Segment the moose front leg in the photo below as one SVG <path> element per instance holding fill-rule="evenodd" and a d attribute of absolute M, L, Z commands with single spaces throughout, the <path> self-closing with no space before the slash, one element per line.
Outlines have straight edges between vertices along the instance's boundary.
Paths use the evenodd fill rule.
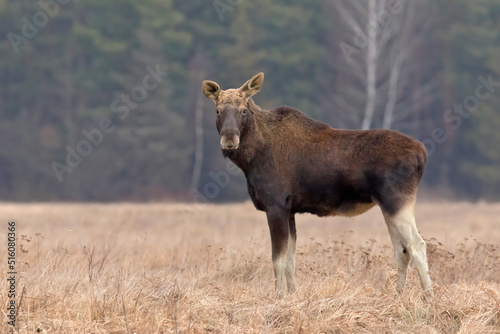
<path fill-rule="evenodd" d="M 288 219 L 289 227 L 289 233 L 287 255 L 287 264 L 285 272 L 286 281 L 287 283 L 287 287 L 289 292 L 293 292 L 296 290 L 295 285 L 294 279 L 295 267 L 295 260 L 296 238 L 296 230 L 294 214 L 290 214 Z"/>
<path fill-rule="evenodd" d="M 275 277 L 276 281 L 275 280 L 276 293 L 278 298 L 282 298 L 284 295 L 285 281 L 285 273 L 287 269 L 287 256 L 289 236 L 289 211 L 279 208 L 274 208 L 267 211 L 267 217 L 270 231 L 272 247 L 272 258 Z"/>

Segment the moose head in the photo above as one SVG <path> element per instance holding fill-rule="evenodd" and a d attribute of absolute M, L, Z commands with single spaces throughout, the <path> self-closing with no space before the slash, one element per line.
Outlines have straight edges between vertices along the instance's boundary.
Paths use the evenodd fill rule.
<path fill-rule="evenodd" d="M 237 150 L 240 143 L 240 137 L 247 127 L 252 116 L 248 106 L 248 102 L 251 97 L 260 91 L 264 80 L 264 73 L 260 72 L 254 76 L 239 88 L 233 89 L 222 90 L 216 82 L 208 80 L 203 81 L 202 86 L 203 92 L 206 97 L 214 101 L 216 108 L 216 113 L 217 117 L 216 122 L 217 129 L 221 137 L 220 143 L 223 150 Z"/>

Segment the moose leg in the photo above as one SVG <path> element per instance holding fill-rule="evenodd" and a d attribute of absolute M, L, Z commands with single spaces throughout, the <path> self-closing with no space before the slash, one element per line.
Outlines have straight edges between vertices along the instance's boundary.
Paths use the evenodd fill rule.
<path fill-rule="evenodd" d="M 275 277 L 276 281 L 275 284 L 277 296 L 279 298 L 283 297 L 285 284 L 285 271 L 287 267 L 287 255 L 289 235 L 289 225 L 288 223 L 289 213 L 285 210 L 274 208 L 267 211 L 267 217 L 270 230 L 272 247 L 272 258 Z"/>
<path fill-rule="evenodd" d="M 397 286 L 397 289 L 402 293 L 406 279 L 406 273 L 410 256 L 417 267 L 423 291 L 431 292 L 432 286 L 428 271 L 428 267 L 426 251 L 426 244 L 419 234 L 415 223 L 414 212 L 414 202 L 392 215 L 384 212 L 384 216 L 387 224 L 393 245 L 400 276 Z"/>
<path fill-rule="evenodd" d="M 403 239 L 395 225 L 395 223 L 390 220 L 389 221 L 386 217 L 386 221 L 391 239 L 395 255 L 396 261 L 398 268 L 399 279 L 396 287 L 399 293 L 401 294 L 404 288 L 406 280 L 407 270 L 408 265 L 410 257 L 408 249 L 404 245 Z"/>
<path fill-rule="evenodd" d="M 294 280 L 295 264 L 295 259 L 296 237 L 296 228 L 295 223 L 294 214 L 290 214 L 288 219 L 289 229 L 288 242 L 287 259 L 287 263 L 285 271 L 285 275 L 287 284 L 288 291 L 293 293 L 296 289 Z"/>

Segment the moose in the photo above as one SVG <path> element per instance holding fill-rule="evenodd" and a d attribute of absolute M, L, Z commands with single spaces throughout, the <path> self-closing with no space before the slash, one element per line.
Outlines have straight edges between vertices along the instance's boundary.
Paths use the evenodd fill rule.
<path fill-rule="evenodd" d="M 266 214 L 271 236 L 273 265 L 277 297 L 281 298 L 285 292 L 285 282 L 289 293 L 296 290 L 294 279 L 296 238 L 295 214 L 308 212 L 320 216 L 345 216 L 350 217 L 362 214 L 376 205 L 380 207 L 392 241 L 399 277 L 396 287 L 399 294 L 403 291 L 410 257 L 417 267 L 422 288 L 427 294 L 432 294 L 432 286 L 428 271 L 426 244 L 417 230 L 414 212 L 417 189 L 423 174 L 427 159 L 427 151 L 422 143 L 396 131 L 376 129 L 372 130 L 349 130 L 337 129 L 313 120 L 298 110 L 285 106 L 278 107 L 272 110 L 264 110 L 255 104 L 252 97 L 261 90 L 265 74 L 261 72 L 252 77 L 239 88 L 222 90 L 216 82 L 207 80 L 202 82 L 202 89 L 205 96 L 215 102 L 216 124 L 223 156 L 228 158 L 243 171 L 247 181 L 248 191 L 254 206 Z"/>

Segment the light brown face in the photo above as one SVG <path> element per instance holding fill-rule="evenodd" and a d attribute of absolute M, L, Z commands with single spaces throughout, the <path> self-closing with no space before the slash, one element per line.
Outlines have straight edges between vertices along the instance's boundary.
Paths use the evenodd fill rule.
<path fill-rule="evenodd" d="M 221 146 L 223 150 L 234 150 L 238 149 L 240 141 L 240 136 L 243 130 L 248 123 L 249 118 L 247 106 L 249 98 L 257 93 L 263 85 L 264 73 L 259 73 L 246 82 L 244 85 L 237 89 L 221 90 L 218 84 L 212 81 L 207 80 L 203 81 L 202 86 L 203 92 L 205 96 L 213 100 L 216 106 L 216 110 L 217 118 L 216 123 L 218 132 L 221 136 Z"/>
<path fill-rule="evenodd" d="M 246 97 L 244 93 L 239 90 L 241 89 L 228 89 L 224 91 L 221 90 L 217 100 L 216 102 L 215 100 L 216 108 L 223 108 L 229 106 L 240 109 L 242 108 L 246 108 L 249 97 Z"/>

